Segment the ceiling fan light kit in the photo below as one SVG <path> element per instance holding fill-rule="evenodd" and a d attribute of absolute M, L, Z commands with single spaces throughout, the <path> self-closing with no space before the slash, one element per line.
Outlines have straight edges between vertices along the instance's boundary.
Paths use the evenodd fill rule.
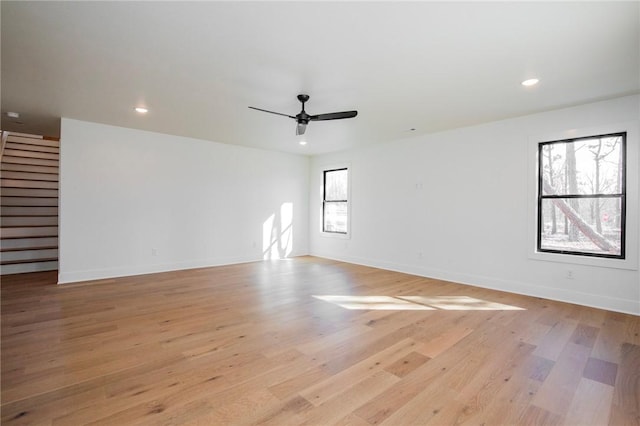
<path fill-rule="evenodd" d="M 277 112 L 267 110 L 249 106 L 250 109 L 256 110 L 273 114 L 285 116 L 296 120 L 296 135 L 302 135 L 306 132 L 306 127 L 310 121 L 322 121 L 340 119 L 352 118 L 357 116 L 357 111 L 350 111 L 338 112 L 314 115 L 309 115 L 305 110 L 305 103 L 310 99 L 309 95 L 304 94 L 299 94 L 297 98 L 302 104 L 302 108 L 301 112 L 294 116 Z"/>

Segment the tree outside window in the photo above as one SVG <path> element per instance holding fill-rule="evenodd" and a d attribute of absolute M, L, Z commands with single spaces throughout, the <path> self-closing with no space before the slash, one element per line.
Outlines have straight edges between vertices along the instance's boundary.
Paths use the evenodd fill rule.
<path fill-rule="evenodd" d="M 539 143 L 538 148 L 538 227 L 537 250 L 541 252 L 548 252 L 625 259 L 625 160 L 626 132 L 613 134 Z"/>

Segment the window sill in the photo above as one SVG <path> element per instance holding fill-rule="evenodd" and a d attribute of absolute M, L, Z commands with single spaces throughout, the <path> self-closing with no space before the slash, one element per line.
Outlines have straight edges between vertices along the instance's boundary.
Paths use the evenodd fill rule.
<path fill-rule="evenodd" d="M 348 233 L 345 234 L 341 233 L 336 233 L 320 231 L 320 236 L 322 237 L 338 239 L 350 239 L 350 234 Z"/>
<path fill-rule="evenodd" d="M 552 262 L 569 264 L 573 264 L 589 266 L 606 268 L 630 270 L 638 270 L 638 260 L 629 258 L 623 259 L 600 258 L 596 257 L 544 252 L 531 251 L 528 256 L 531 260 Z"/>

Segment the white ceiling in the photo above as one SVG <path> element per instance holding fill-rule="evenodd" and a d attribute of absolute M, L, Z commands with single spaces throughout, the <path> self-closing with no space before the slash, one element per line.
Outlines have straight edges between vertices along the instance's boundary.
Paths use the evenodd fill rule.
<path fill-rule="evenodd" d="M 58 136 L 60 116 L 227 143 L 305 154 L 317 154 L 516 116 L 640 92 L 640 2 L 381 2 L 1 2 L 2 68 L 2 129 Z M 250 105 L 293 115 L 299 112 L 298 92 L 311 95 L 306 112 L 313 114 L 356 109 L 360 114 L 355 119 L 309 123 L 306 147 L 299 146 L 293 120 L 248 109 Z M 540 78 L 540 85 L 526 89 L 519 82 L 530 77 Z M 146 105 L 151 111 L 144 117 L 132 111 L 135 105 Z M 21 113 L 20 125 L 5 115 L 9 110 Z"/>

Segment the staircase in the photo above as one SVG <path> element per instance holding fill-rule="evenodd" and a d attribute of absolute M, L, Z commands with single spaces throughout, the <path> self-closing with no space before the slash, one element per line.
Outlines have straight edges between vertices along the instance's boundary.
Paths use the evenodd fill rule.
<path fill-rule="evenodd" d="M 0 158 L 0 183 L 1 191 L 0 214 L 1 229 L 0 234 L 0 271 L 1 275 L 29 272 L 53 270 L 58 269 L 58 203 L 59 141 L 38 136 L 15 133 L 2 132 L 2 152 Z"/>

